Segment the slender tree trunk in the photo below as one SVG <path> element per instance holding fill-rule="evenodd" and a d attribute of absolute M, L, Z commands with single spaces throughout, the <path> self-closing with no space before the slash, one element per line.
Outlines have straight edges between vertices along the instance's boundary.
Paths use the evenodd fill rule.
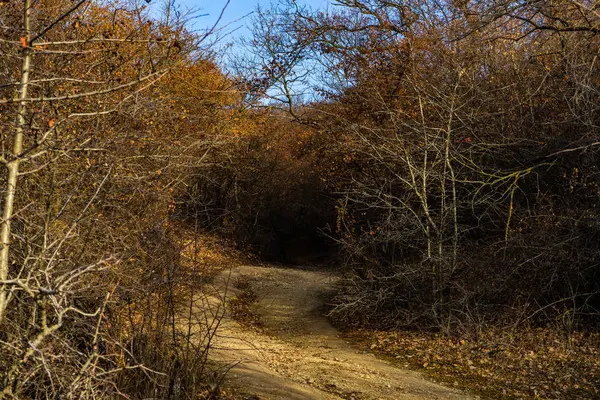
<path fill-rule="evenodd" d="M 445 149 L 445 169 L 443 177 L 444 181 L 444 186 L 443 188 L 444 192 L 447 179 L 447 172 L 450 176 L 450 180 L 452 196 L 452 217 L 453 231 L 452 254 L 451 268 L 453 272 L 456 267 L 456 265 L 458 246 L 458 238 L 459 234 L 458 229 L 457 194 L 456 187 L 456 178 L 450 155 L 450 149 L 452 137 L 452 128 L 454 109 L 454 99 L 453 99 L 450 110 L 450 114 L 447 126 Z"/>
<path fill-rule="evenodd" d="M 11 232 L 11 222 L 14 212 L 14 207 L 17 185 L 17 178 L 19 174 L 20 160 L 23 144 L 23 136 L 26 123 L 25 116 L 27 104 L 26 100 L 28 93 L 30 66 L 31 62 L 30 35 L 30 24 L 31 0 L 24 0 L 24 22 L 25 34 L 22 40 L 23 45 L 21 75 L 18 97 L 18 106 L 15 131 L 13 139 L 13 147 L 11 156 L 6 158 L 7 184 L 4 199 L 2 214 L 2 220 L 0 224 L 0 240 L 1 244 L 0 257 L 0 281 L 6 281 L 8 277 L 10 250 Z M 0 290 L 0 323 L 1 323 L 8 303 L 10 300 L 6 284 L 3 284 Z"/>

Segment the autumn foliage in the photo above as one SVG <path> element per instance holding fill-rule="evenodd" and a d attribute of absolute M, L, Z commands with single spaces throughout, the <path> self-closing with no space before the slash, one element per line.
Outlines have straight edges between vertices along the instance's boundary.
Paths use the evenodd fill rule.
<path fill-rule="evenodd" d="M 595 350 L 584 340 L 598 327 L 600 304 L 600 68 L 600 15 L 596 4 L 587 0 L 527 1 L 340 0 L 327 11 L 315 11 L 286 0 L 267 10 L 257 9 L 252 34 L 225 73 L 206 38 L 185 28 L 185 17 L 174 11 L 155 19 L 146 8 L 109 1 L 0 1 L 0 108 L 2 184 L 0 243 L 0 398 L 199 398 L 217 393 L 207 377 L 207 356 L 216 325 L 188 314 L 186 330 L 177 321 L 209 273 L 198 266 L 198 231 L 217 233 L 265 259 L 303 265 L 329 262 L 348 279 L 330 308 L 332 318 L 345 326 L 386 329 L 373 344 L 379 351 L 415 343 L 394 331 L 426 332 L 432 343 L 449 343 L 459 357 L 454 361 L 465 375 L 471 370 L 464 343 L 475 343 L 490 332 L 525 330 L 535 337 L 561 338 L 567 349 L 534 348 L 532 354 L 519 352 L 519 345 L 503 348 L 532 365 L 525 375 L 541 366 L 587 351 L 581 365 L 593 371 Z M 526 395 L 571 396 L 592 392 L 589 373 L 582 373 L 588 387 L 568 378 L 562 386 L 548 381 Z M 416 345 L 414 357 L 428 358 L 419 365 L 442 362 Z M 482 365 L 492 364 L 489 351 L 475 359 Z M 506 374 L 520 374 L 506 362 Z"/>
<path fill-rule="evenodd" d="M 181 255 L 191 245 L 173 232 L 176 228 L 168 221 L 176 208 L 175 199 L 207 150 L 218 143 L 228 112 L 236 103 L 231 82 L 220 72 L 202 38 L 189 32 L 175 10 L 170 17 L 152 18 L 148 9 L 118 2 L 68 2 L 50 1 L 12 1 L 0 3 L 0 61 L 2 65 L 0 95 L 2 138 L 3 250 L 0 286 L 0 398 L 137 398 L 158 397 L 199 398 L 212 392 L 206 370 L 207 352 L 213 329 L 195 315 L 187 314 L 186 330 L 180 326 L 181 302 L 204 276 L 195 257 L 188 261 Z"/>
<path fill-rule="evenodd" d="M 352 322 L 362 321 L 380 326 L 422 326 L 450 333 L 465 332 L 480 324 L 515 323 L 553 324 L 565 314 L 572 315 L 571 327 L 597 323 L 598 291 L 598 135 L 598 85 L 597 62 L 599 17 L 591 5 L 569 2 L 493 3 L 341 1 L 341 7 L 320 13 L 282 2 L 278 8 L 263 11 L 258 17 L 250 65 L 277 65 L 277 74 L 272 67 L 247 69 L 247 80 L 271 83 L 265 95 L 273 105 L 282 104 L 299 124 L 327 138 L 329 150 L 318 157 L 320 179 L 337 202 L 337 236 L 353 284 L 339 298 L 333 314 Z M 300 96 L 307 86 L 318 89 L 312 101 Z M 324 166 L 335 165 L 332 177 Z M 294 44 L 285 50 L 280 43 Z"/>

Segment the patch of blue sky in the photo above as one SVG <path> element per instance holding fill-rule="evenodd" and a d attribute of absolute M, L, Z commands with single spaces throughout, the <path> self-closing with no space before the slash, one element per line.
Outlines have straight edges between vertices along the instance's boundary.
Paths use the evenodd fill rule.
<path fill-rule="evenodd" d="M 225 36 L 227 41 L 230 42 L 237 38 L 249 36 L 250 32 L 248 26 L 251 20 L 251 16 L 258 6 L 265 9 L 277 2 L 269 0 L 219 0 L 174 0 L 173 5 L 181 14 L 189 16 L 188 26 L 192 29 L 199 32 L 205 32 L 211 29 L 216 25 L 219 35 Z M 298 5 L 305 5 L 315 9 L 326 9 L 332 2 L 332 0 L 297 0 Z M 163 6 L 161 0 L 152 0 L 151 5 L 155 13 L 159 13 Z"/>
<path fill-rule="evenodd" d="M 185 16 L 188 28 L 201 35 L 211 31 L 210 48 L 220 54 L 221 64 L 227 71 L 232 64 L 232 60 L 248 51 L 242 44 L 243 39 L 251 40 L 250 25 L 257 7 L 268 9 L 278 1 L 276 0 L 216 0 L 172 0 L 172 5 L 179 14 Z M 298 70 L 293 71 L 290 77 L 291 82 L 288 88 L 292 93 L 283 94 L 287 91 L 281 87 L 281 82 L 275 83 L 268 92 L 270 99 L 266 102 L 285 103 L 289 100 L 288 96 L 291 94 L 295 101 L 301 103 L 319 98 L 314 88 L 320 86 L 317 82 L 321 74 L 319 63 L 306 61 Z M 324 10 L 334 6 L 336 0 L 297 0 L 298 6 L 307 6 L 314 10 Z M 157 0 L 152 0 L 151 7 L 154 14 L 160 18 L 165 1 Z M 299 75 L 303 75 L 301 79 L 295 80 Z"/>

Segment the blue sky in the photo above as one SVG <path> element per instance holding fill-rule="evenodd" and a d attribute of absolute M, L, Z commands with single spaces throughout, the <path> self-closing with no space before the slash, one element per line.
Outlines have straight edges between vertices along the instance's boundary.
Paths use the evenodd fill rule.
<path fill-rule="evenodd" d="M 268 8 L 272 0 L 231 0 L 229 5 L 225 11 L 222 19 L 220 23 L 221 26 L 231 23 L 230 28 L 241 28 L 236 32 L 236 36 L 248 32 L 243 27 L 249 22 L 249 18 L 241 19 L 255 10 L 256 6 L 260 4 L 261 7 Z M 176 4 L 185 9 L 189 9 L 198 10 L 197 14 L 209 14 L 199 18 L 193 24 L 196 29 L 203 29 L 207 27 L 211 27 L 217 19 L 226 2 L 225 0 L 176 0 Z M 298 0 L 299 3 L 311 6 L 313 8 L 324 8 L 332 1 L 328 0 Z"/>

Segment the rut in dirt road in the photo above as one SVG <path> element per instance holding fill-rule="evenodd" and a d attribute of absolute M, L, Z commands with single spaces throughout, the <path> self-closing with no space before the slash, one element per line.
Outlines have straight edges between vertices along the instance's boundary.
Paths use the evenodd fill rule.
<path fill-rule="evenodd" d="M 220 276 L 216 281 L 223 291 L 226 282 L 234 283 L 241 279 L 249 280 L 252 292 L 256 293 L 257 301 L 253 306 L 264 329 L 260 330 L 244 327 L 227 315 L 222 322 L 213 354 L 214 361 L 236 365 L 227 375 L 224 389 L 242 399 L 270 399 L 274 400 L 331 399 L 466 399 L 475 398 L 426 380 L 416 372 L 399 369 L 371 354 L 357 350 L 339 337 L 339 333 L 322 315 L 324 300 L 331 294 L 337 278 L 329 273 L 297 269 L 254 266 L 242 266 Z M 236 290 L 231 283 L 228 290 Z"/>

